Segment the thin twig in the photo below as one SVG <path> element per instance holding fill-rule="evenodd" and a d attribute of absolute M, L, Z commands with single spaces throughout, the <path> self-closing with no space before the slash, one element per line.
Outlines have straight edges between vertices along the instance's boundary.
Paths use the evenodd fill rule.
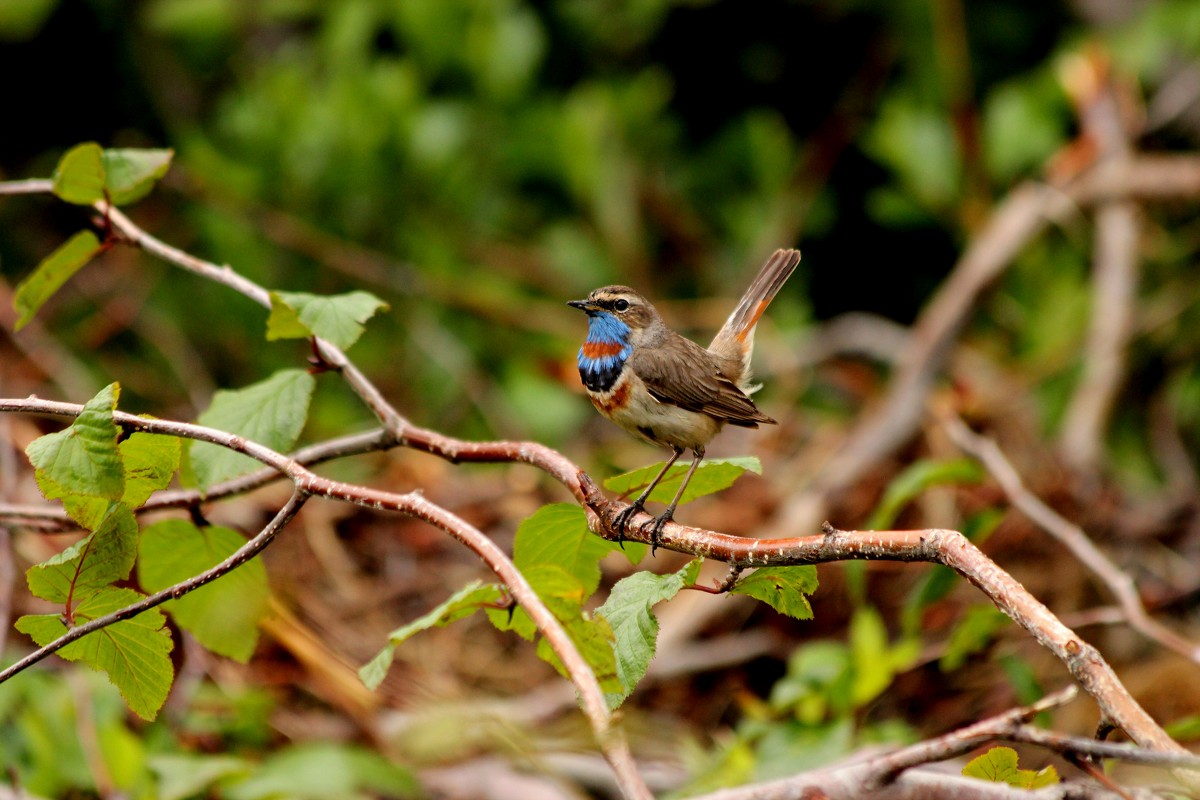
<path fill-rule="evenodd" d="M 170 600 L 178 598 L 224 575 L 252 558 L 264 549 L 300 509 L 307 498 L 307 494 L 298 488 L 275 516 L 258 534 L 220 563 L 193 577 L 146 597 L 138 602 L 110 614 L 95 618 L 84 624 L 71 628 L 62 636 L 32 652 L 0 672 L 0 684 L 69 644 L 87 635 L 116 623 L 130 618 Z"/>
<path fill-rule="evenodd" d="M 1059 442 L 1064 460 L 1086 476 L 1094 476 L 1100 464 L 1107 421 L 1125 376 L 1125 349 L 1132 332 L 1138 267 L 1137 254 L 1140 224 L 1137 206 L 1130 199 L 1106 199 L 1099 203 L 1095 214 L 1092 303 L 1089 326 L 1082 362 L 1082 374 L 1065 412 Z M 1107 60 L 1079 58 L 1076 69 L 1086 73 L 1070 83 L 1081 121 L 1082 134 L 1099 150 L 1099 164 L 1128 162 L 1133 154 L 1121 109 L 1119 90 L 1108 71 Z"/>
<path fill-rule="evenodd" d="M 419 492 L 395 494 L 322 478 L 286 456 L 238 436 L 203 426 L 137 416 L 123 412 L 114 412 L 114 422 L 127 430 L 183 437 L 220 445 L 249 456 L 285 474 L 296 486 L 296 509 L 308 496 L 322 496 L 369 508 L 406 514 L 429 522 L 468 546 L 505 584 L 512 596 L 522 605 L 563 664 L 580 695 L 581 704 L 600 745 L 627 797 L 633 800 L 646 800 L 652 796 L 642 780 L 621 729 L 615 725 L 597 678 L 564 629 L 503 551 L 486 535 L 457 516 L 425 499 Z M 233 568 L 228 560 L 201 575 L 151 596 L 131 606 L 78 627 L 0 673 L 0 683 L 85 634 L 134 615 L 207 582 Z M 9 411 L 76 416 L 84 409 L 82 405 L 28 398 L 0 401 L 0 412 Z M 230 556 L 231 560 L 244 554 L 251 542 Z M 519 452 L 509 452 L 509 460 L 521 460 Z M 524 453 L 526 458 L 534 458 L 536 451 Z M 252 543 L 265 536 L 265 529 Z M 274 530 L 262 546 L 275 536 Z"/>
<path fill-rule="evenodd" d="M 1100 653 L 1064 626 L 1050 610 L 957 531 L 934 529 L 907 531 L 841 531 L 830 526 L 822 535 L 788 539 L 748 539 L 670 522 L 663 528 L 658 546 L 743 567 L 798 565 L 858 559 L 933 562 L 949 566 L 985 593 L 1001 609 L 1065 664 L 1082 687 L 1095 699 L 1104 715 L 1122 728 L 1139 745 L 1176 753 L 1182 750 L 1130 695 Z M 332 497 L 372 508 L 396 511 L 428 520 L 439 527 L 447 524 L 447 513 L 415 494 L 399 495 L 322 479 L 284 456 L 234 435 L 201 426 L 140 417 L 116 411 L 113 420 L 127 429 L 199 439 L 235 449 L 285 472 L 303 492 Z M 514 443 L 462 443 L 436 435 L 422 444 L 440 450 L 451 443 L 457 456 L 469 455 L 474 459 L 528 461 L 549 470 L 560 470 L 564 461 L 573 484 L 583 496 L 592 530 L 611 540 L 618 539 L 613 519 L 627 505 L 608 499 L 592 479 L 550 448 L 510 449 Z M 578 679 L 588 715 L 602 736 L 609 732 L 610 719 L 594 676 L 589 670 Z M 83 406 L 31 398 L 22 400 L 0 399 L 0 411 L 78 415 Z M 651 519 L 644 511 L 636 515 L 625 538 L 649 542 L 639 525 Z M 516 597 L 524 605 L 541 602 L 533 595 Z M 480 557 L 492 558 L 491 549 L 481 543 Z M 458 533 L 475 530 L 459 519 Z M 596 688 L 594 696 L 582 691 L 589 683 Z M 547 625 L 558 626 L 547 609 Z M 541 460 L 551 455 L 553 460 L 543 466 Z M 525 586 L 522 578 L 512 589 Z"/>
<path fill-rule="evenodd" d="M 136 510 L 137 514 L 170 508 L 185 508 L 249 492 L 286 477 L 278 469 L 268 467 L 216 484 L 203 491 L 196 489 L 179 489 L 156 492 L 145 504 Z M 296 450 L 287 457 L 304 466 L 310 466 L 345 457 L 383 450 L 396 445 L 394 439 L 381 429 L 339 437 Z M 59 506 L 43 506 L 8 504 L 0 503 L 0 520 L 11 520 L 16 525 L 23 527 L 30 526 L 47 533 L 57 533 L 78 528 L 77 523 Z"/>
<path fill-rule="evenodd" d="M 868 780 L 879 786 L 890 782 L 904 770 L 920 765 L 957 757 L 1017 729 L 1024 723 L 1044 712 L 1063 705 L 1075 698 L 1078 692 L 1076 686 L 1070 686 L 1051 694 L 1028 706 L 1013 709 L 938 737 L 903 748 L 895 752 L 870 761 L 873 773 Z"/>
<path fill-rule="evenodd" d="M 859 798 L 1008 798 L 1129 797 L 1123 789 L 1110 789 L 1111 795 L 1090 786 L 1083 790 L 1078 785 L 1060 784 L 1037 792 L 978 781 L 966 782 L 954 775 L 925 773 L 920 766 L 963 756 L 996 740 L 1034 744 L 1066 755 L 1121 759 L 1127 762 L 1165 767 L 1200 769 L 1200 757 L 1184 752 L 1163 753 L 1125 744 L 1112 744 L 1085 738 L 1050 734 L 1027 723 L 1036 715 L 1069 702 L 1078 692 L 1072 685 L 1031 705 L 1013 709 L 946 734 L 884 755 L 857 759 L 848 764 L 791 776 L 775 781 L 739 787 L 701 796 L 695 800 L 794 800 L 798 798 L 819 797 L 840 800 Z"/>
<path fill-rule="evenodd" d="M 48 179 L 25 179 L 0 182 L 0 195 L 37 194 L 43 194 L 53 192 L 53 181 Z"/>
<path fill-rule="evenodd" d="M 1128 159 L 1099 162 L 1062 186 L 1025 182 L 1007 194 L 955 265 L 947 279 L 923 309 L 911 332 L 910 345 L 899 362 L 885 397 L 863 417 L 837 453 L 824 465 L 810 487 L 782 506 L 776 517 L 813 523 L 824 514 L 824 498 L 852 483 L 865 471 L 909 440 L 919 427 L 929 389 L 940 372 L 958 334 L 984 290 L 1001 275 L 1018 253 L 1053 221 L 1076 213 L 1081 208 L 1111 199 L 1165 200 L 1200 196 L 1200 156 L 1133 155 Z"/>
<path fill-rule="evenodd" d="M 1131 627 L 1143 635 L 1200 665 L 1200 647 L 1177 634 L 1151 617 L 1142 603 L 1133 579 L 1106 556 L 1080 527 L 1066 520 L 1025 487 L 1020 475 L 993 441 L 973 432 L 957 416 L 948 416 L 943 421 L 944 430 L 961 450 L 979 460 L 996 481 L 1014 506 L 1069 550 L 1114 595 Z"/>

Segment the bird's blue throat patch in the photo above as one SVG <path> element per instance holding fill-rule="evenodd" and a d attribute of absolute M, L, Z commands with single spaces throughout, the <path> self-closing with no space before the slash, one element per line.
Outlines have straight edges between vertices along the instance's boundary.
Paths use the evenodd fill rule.
<path fill-rule="evenodd" d="M 577 361 L 581 379 L 586 388 L 593 392 L 606 392 L 615 384 L 632 350 L 629 340 L 631 330 L 627 324 L 608 312 L 589 312 L 588 319 L 589 325 L 587 338 L 579 351 Z"/>

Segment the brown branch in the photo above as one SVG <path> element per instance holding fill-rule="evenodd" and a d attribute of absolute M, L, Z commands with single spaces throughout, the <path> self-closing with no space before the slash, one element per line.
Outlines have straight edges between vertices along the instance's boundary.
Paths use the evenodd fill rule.
<path fill-rule="evenodd" d="M 1072 758 L 1084 756 L 1119 759 L 1133 763 L 1180 768 L 1200 769 L 1200 757 L 1184 752 L 1163 753 L 1136 747 L 1050 733 L 1027 724 L 1035 715 L 1070 701 L 1076 695 L 1076 687 L 1069 687 L 1026 707 L 1014 709 L 932 739 L 884 755 L 858 759 L 848 764 L 796 775 L 774 781 L 711 793 L 694 800 L 801 800 L 812 797 L 833 800 L 855 800 L 859 798 L 1002 798 L 1016 800 L 1023 798 L 1130 797 L 1127 791 L 1111 787 L 1108 791 L 1066 783 L 1035 791 L 916 769 L 923 765 L 964 756 L 979 747 L 998 740 L 1036 744 Z"/>
<path fill-rule="evenodd" d="M 446 532 L 472 550 L 503 581 L 511 595 L 524 608 L 561 661 L 579 693 L 581 706 L 603 751 L 627 797 L 637 800 L 646 800 L 652 796 L 638 772 L 622 730 L 614 724 L 602 690 L 593 672 L 562 626 L 502 550 L 484 533 L 450 512 L 425 499 L 418 491 L 400 495 L 323 478 L 283 455 L 244 438 L 204 426 L 142 417 L 118 411 L 113 413 L 114 422 L 129 431 L 184 437 L 216 444 L 250 456 L 289 477 L 296 487 L 291 504 L 296 506 L 281 523 L 286 523 L 308 496 L 321 496 L 377 510 L 398 512 L 424 520 Z M 0 673 L 0 683 L 76 639 L 177 596 L 171 587 L 129 607 L 76 628 Z M 77 416 L 84 406 L 29 398 L 25 399 L 0 399 L 0 412 L 14 412 Z M 458 457 L 465 459 L 508 451 L 507 462 L 541 458 L 550 448 L 521 444 L 515 451 L 494 447 L 485 454 L 482 448 L 453 448 Z M 238 564 L 226 567 L 229 560 L 190 580 L 201 581 L 194 586 L 185 581 L 186 592 L 213 579 Z M 278 530 L 272 530 L 262 546 L 272 539 Z M 250 543 L 229 558 L 233 559 L 244 552 Z M 253 541 L 258 541 L 270 530 L 270 526 Z"/>
<path fill-rule="evenodd" d="M 1028 706 L 1009 710 L 998 715 L 964 727 L 939 737 L 915 744 L 879 758 L 870 760 L 873 774 L 866 781 L 880 786 L 892 781 L 902 772 L 912 767 L 961 756 L 988 742 L 1012 732 L 1042 712 L 1064 705 L 1077 695 L 1077 687 L 1069 686 L 1064 690 L 1051 694 Z"/>
<path fill-rule="evenodd" d="M 748 539 L 670 522 L 663 528 L 659 547 L 725 562 L 733 567 L 782 566 L 852 560 L 922 561 L 946 565 L 967 579 L 1060 660 L 1097 703 L 1102 712 L 1141 746 L 1172 752 L 1182 750 L 1129 694 L 1096 649 L 1075 635 L 1021 585 L 957 531 L 941 530 L 847 532 L 828 527 L 823 535 L 788 539 Z M 445 529 L 446 513 L 414 494 L 398 495 L 322 479 L 282 455 L 220 431 L 189 424 L 142 418 L 116 411 L 114 421 L 128 429 L 200 439 L 234 448 L 287 473 L 303 492 L 332 497 L 368 507 L 415 515 Z M 611 540 L 617 539 L 612 523 L 625 504 L 607 499 L 590 477 L 549 448 L 519 443 L 466 443 L 426 432 L 420 442 L 432 452 L 451 453 L 458 459 L 523 461 L 568 474 L 576 491 L 584 497 L 590 529 Z M 83 407 L 79 405 L 33 400 L 0 400 L 0 410 L 76 415 Z M 636 517 L 625 538 L 649 542 Z M 480 533 L 480 557 L 492 558 L 489 540 Z M 460 527 L 449 532 L 458 537 L 475 530 L 460 520 Z M 640 522 L 648 522 L 652 517 L 641 511 Z M 547 625 L 558 626 L 547 610 Z M 517 596 L 518 601 L 526 606 L 526 596 Z M 602 693 L 596 701 L 603 707 Z"/>
<path fill-rule="evenodd" d="M 821 499 L 853 483 L 861 474 L 909 440 L 919 428 L 926 397 L 951 350 L 957 336 L 983 292 L 994 283 L 1021 250 L 1055 220 L 1072 215 L 1082 208 L 1111 199 L 1163 200 L 1200 197 L 1200 156 L 1134 156 L 1128 159 L 1103 161 L 1063 185 L 1027 182 L 1017 186 L 1002 200 L 919 316 L 911 331 L 911 344 L 899 360 L 886 396 L 862 419 L 837 453 L 825 464 L 809 490 L 782 508 L 779 517 L 793 519 L 810 515 L 813 508 L 824 507 Z"/>
<path fill-rule="evenodd" d="M 1130 199 L 1100 200 L 1095 213 L 1092 300 L 1090 322 L 1082 361 L 1083 372 L 1067 407 L 1058 443 L 1065 461 L 1087 476 L 1094 477 L 1104 452 L 1103 442 L 1108 419 L 1125 376 L 1125 349 L 1132 333 L 1138 268 L 1137 256 L 1140 227 L 1138 208 Z M 1100 164 L 1126 163 L 1133 157 L 1126 122 L 1121 112 L 1122 96 L 1104 58 L 1079 58 L 1068 84 L 1079 111 L 1083 136 L 1097 146 Z"/>
<path fill-rule="evenodd" d="M 1150 617 L 1143 604 L 1133 579 L 1106 556 L 1080 527 L 1066 520 L 1027 489 L 1016 470 L 993 441 L 973 432 L 958 417 L 950 416 L 943 421 L 944 429 L 958 447 L 981 462 L 1015 507 L 1069 550 L 1116 598 L 1128 623 L 1141 634 L 1200 665 L 1200 645 L 1189 641 Z"/>
<path fill-rule="evenodd" d="M 146 597 L 138 602 L 112 613 L 71 628 L 62 636 L 32 652 L 0 672 L 0 684 L 69 644 L 89 634 L 116 623 L 136 616 L 169 600 L 176 599 L 215 580 L 254 557 L 266 547 L 299 510 L 307 499 L 307 495 L 298 488 L 275 516 L 258 534 L 220 563 L 193 577 Z"/>
<path fill-rule="evenodd" d="M 140 514 L 146 512 L 171 508 L 187 508 L 235 495 L 246 493 L 287 477 L 276 468 L 267 467 L 214 485 L 202 492 L 198 489 L 179 489 L 156 492 L 146 503 L 134 512 Z M 349 456 L 384 450 L 396 444 L 393 438 L 380 428 L 372 431 L 335 438 L 294 451 L 287 458 L 303 466 L 310 466 Z M 15 526 L 31 528 L 48 533 L 56 533 L 77 529 L 78 525 L 60 506 L 37 506 L 0 503 L 0 520 L 11 520 Z"/>

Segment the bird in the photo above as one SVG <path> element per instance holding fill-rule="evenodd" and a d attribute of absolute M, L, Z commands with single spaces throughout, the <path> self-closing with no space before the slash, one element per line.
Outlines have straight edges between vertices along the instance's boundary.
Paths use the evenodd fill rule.
<path fill-rule="evenodd" d="M 664 512 L 640 527 L 650 526 L 649 537 L 654 555 L 665 523 L 672 520 L 682 495 L 704 457 L 706 446 L 726 424 L 749 428 L 777 422 L 759 410 L 749 396 L 758 388 L 751 383 L 751 359 L 755 330 L 761 316 L 801 260 L 799 250 L 779 248 L 767 260 L 707 349 L 669 328 L 655 307 L 637 291 L 621 284 L 597 288 L 584 299 L 566 303 L 587 313 L 588 331 L 577 357 L 578 372 L 592 403 L 601 414 L 635 436 L 651 444 L 671 448 L 671 457 L 633 503 L 620 511 L 612 523 L 622 544 L 629 521 L 643 508 L 652 491 L 686 450 L 692 450 L 692 462 L 675 496 Z"/>

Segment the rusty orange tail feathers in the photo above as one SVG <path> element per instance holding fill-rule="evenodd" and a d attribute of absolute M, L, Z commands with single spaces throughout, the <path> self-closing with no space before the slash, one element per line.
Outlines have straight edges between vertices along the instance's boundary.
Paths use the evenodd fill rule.
<path fill-rule="evenodd" d="M 722 358 L 736 361 L 741 367 L 739 375 L 730 377 L 743 387 L 749 384 L 750 374 L 750 362 L 756 325 L 769 304 L 795 269 L 801 258 L 800 251 L 793 249 L 779 249 L 774 252 L 761 269 L 709 346 L 709 351 Z"/>

